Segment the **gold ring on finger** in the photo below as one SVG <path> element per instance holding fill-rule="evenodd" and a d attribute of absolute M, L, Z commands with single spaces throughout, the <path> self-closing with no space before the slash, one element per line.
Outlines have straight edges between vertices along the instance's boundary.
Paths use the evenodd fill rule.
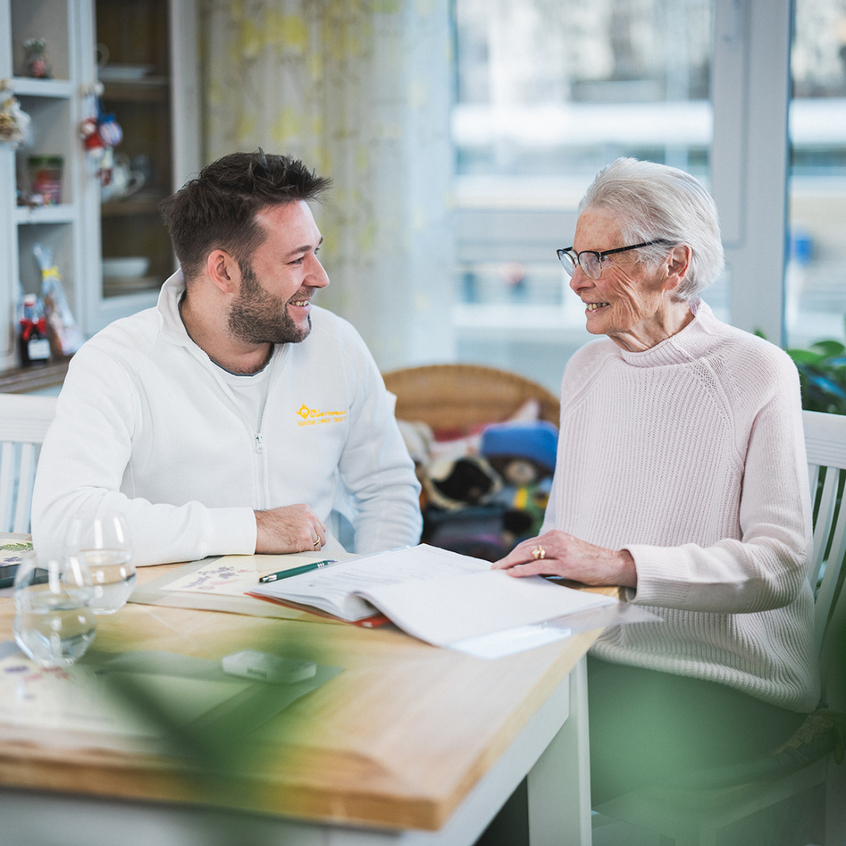
<path fill-rule="evenodd" d="M 545 549 L 541 545 L 537 545 L 532 551 L 532 556 L 534 560 L 541 560 L 545 558 Z"/>

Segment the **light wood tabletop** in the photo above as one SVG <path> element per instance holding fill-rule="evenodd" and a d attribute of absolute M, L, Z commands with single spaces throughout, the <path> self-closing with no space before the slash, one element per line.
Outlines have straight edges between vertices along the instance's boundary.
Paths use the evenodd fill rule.
<path fill-rule="evenodd" d="M 232 804 L 241 809 L 324 823 L 438 830 L 572 670 L 598 634 L 598 629 L 509 657 L 491 661 L 429 646 L 390 627 L 367 629 L 351 625 L 271 619 L 226 613 L 130 603 L 114 615 L 99 618 L 94 649 L 107 652 L 157 650 L 214 660 L 245 648 L 308 657 L 344 668 L 342 672 L 295 703 L 268 724 L 262 736 L 272 736 L 278 724 L 277 742 L 264 742 L 251 759 L 246 779 L 249 789 L 233 792 Z M 0 787 L 159 802 L 202 802 L 205 798 L 177 760 L 142 753 L 95 748 L 96 744 L 69 744 L 45 729 L 12 739 L 0 723 Z M 6 597 L 0 599 L 0 641 L 12 639 L 13 601 Z M 168 572 L 164 566 L 139 570 L 140 584 Z"/>

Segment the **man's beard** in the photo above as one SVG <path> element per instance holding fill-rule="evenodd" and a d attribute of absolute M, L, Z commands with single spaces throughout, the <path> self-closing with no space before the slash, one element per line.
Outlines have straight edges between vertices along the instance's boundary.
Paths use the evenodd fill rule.
<path fill-rule="evenodd" d="M 251 344 L 274 343 L 272 344 L 298 343 L 304 340 L 311 330 L 311 319 L 309 315 L 307 329 L 300 329 L 287 312 L 287 302 L 267 292 L 260 284 L 250 264 L 245 261 L 241 267 L 241 289 L 230 310 L 228 321 L 230 331 L 238 340 Z"/>

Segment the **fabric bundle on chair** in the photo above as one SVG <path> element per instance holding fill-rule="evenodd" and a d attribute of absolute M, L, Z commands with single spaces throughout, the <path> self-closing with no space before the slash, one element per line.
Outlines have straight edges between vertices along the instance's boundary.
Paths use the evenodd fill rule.
<path fill-rule="evenodd" d="M 484 366 L 457 364 L 410 368 L 384 374 L 386 386 L 397 398 L 396 414 L 423 488 L 421 503 L 424 516 L 423 542 L 493 561 L 509 552 L 519 537 L 527 536 L 540 527 L 549 491 L 543 485 L 554 471 L 560 401 L 542 386 L 520 375 Z"/>

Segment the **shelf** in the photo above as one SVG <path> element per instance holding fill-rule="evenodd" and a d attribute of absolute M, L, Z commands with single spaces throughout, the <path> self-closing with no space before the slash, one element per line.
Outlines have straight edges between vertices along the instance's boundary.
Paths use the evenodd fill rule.
<path fill-rule="evenodd" d="M 66 375 L 70 358 L 66 358 L 59 361 L 52 361 L 45 364 L 37 364 L 21 368 L 8 369 L 0 373 L 0 393 L 25 393 L 46 388 L 51 388 L 62 384 Z"/>
<path fill-rule="evenodd" d="M 103 98 L 107 101 L 118 102 L 166 102 L 168 98 L 170 80 L 166 77 L 148 77 L 141 79 L 121 82 L 111 81 L 104 82 Z"/>
<path fill-rule="evenodd" d="M 103 284 L 103 293 L 105 297 L 133 296 L 140 294 L 148 294 L 152 292 L 158 292 L 165 280 L 162 276 L 152 276 L 150 277 L 113 278 L 105 277 Z"/>
<path fill-rule="evenodd" d="M 30 78 L 26 77 L 14 77 L 11 81 L 11 87 L 14 94 L 18 96 L 48 97 L 64 99 L 70 99 L 74 94 L 74 86 L 70 81 L 66 80 Z"/>
<path fill-rule="evenodd" d="M 78 213 L 72 204 L 57 204 L 59 205 L 35 206 L 20 206 L 15 208 L 15 222 L 20 225 L 73 223 L 76 219 Z"/>
<path fill-rule="evenodd" d="M 163 193 L 160 197 L 137 199 L 129 199 L 116 200 L 102 203 L 101 208 L 101 218 L 123 217 L 131 215 L 152 214 L 158 214 L 158 204 L 165 196 Z"/>

